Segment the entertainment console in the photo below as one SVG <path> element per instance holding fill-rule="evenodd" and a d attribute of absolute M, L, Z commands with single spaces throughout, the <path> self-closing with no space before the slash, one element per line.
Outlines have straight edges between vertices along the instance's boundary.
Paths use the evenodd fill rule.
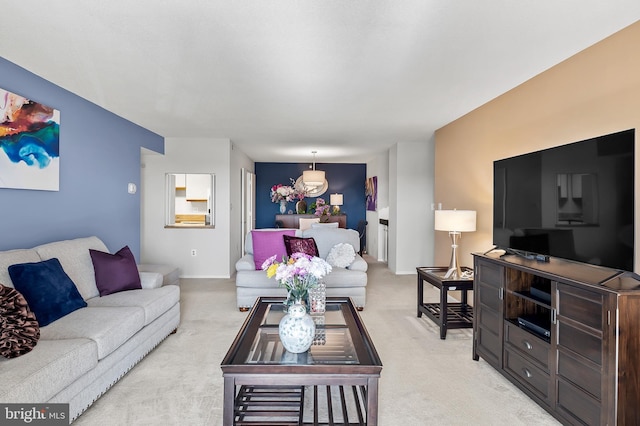
<path fill-rule="evenodd" d="M 474 254 L 474 320 L 473 359 L 481 357 L 500 372 L 520 389 L 564 424 L 579 425 L 634 425 L 640 423 L 640 280 L 636 274 L 551 257 L 547 263 L 512 255 Z"/>

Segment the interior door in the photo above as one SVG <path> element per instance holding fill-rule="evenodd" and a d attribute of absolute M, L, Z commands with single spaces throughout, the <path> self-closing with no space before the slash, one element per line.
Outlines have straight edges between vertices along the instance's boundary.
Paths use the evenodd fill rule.
<path fill-rule="evenodd" d="M 241 252 L 243 256 L 245 252 L 245 238 L 248 232 L 255 228 L 255 174 L 252 172 L 243 168 L 241 172 L 242 173 L 241 180 L 241 212 L 242 216 L 241 223 Z"/>

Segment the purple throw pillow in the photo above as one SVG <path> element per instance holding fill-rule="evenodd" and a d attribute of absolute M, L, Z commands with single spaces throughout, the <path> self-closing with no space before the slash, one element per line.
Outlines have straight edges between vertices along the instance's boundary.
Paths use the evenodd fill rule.
<path fill-rule="evenodd" d="M 311 256 L 319 256 L 318 248 L 314 238 L 304 238 L 288 236 L 284 235 L 284 239 L 287 255 L 290 256 L 294 253 L 301 252 Z"/>
<path fill-rule="evenodd" d="M 254 262 L 256 270 L 261 270 L 263 262 L 275 254 L 278 261 L 281 261 L 282 257 L 287 255 L 286 249 L 283 238 L 284 235 L 295 236 L 295 230 L 291 229 L 292 230 L 270 231 L 251 230 L 252 238 Z"/>
<path fill-rule="evenodd" d="M 127 245 L 114 254 L 107 253 L 97 250 L 89 249 L 90 254 L 94 267 L 96 283 L 101 296 L 123 291 L 142 288 L 139 274 L 134 256 Z"/>

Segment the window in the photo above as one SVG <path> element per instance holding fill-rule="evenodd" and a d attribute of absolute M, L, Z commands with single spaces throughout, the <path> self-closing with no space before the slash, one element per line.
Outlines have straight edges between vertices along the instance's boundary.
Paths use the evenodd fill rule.
<path fill-rule="evenodd" d="M 188 228 L 214 228 L 214 189 L 215 175 L 204 173 L 166 173 L 166 210 L 165 227 Z"/>

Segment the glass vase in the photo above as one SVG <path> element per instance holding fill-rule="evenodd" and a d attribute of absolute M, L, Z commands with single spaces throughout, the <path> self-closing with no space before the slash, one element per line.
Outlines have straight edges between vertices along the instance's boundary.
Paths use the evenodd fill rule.
<path fill-rule="evenodd" d="M 324 281 L 320 281 L 313 287 L 308 290 L 309 296 L 310 314 L 324 314 L 326 310 L 326 285 Z"/>
<path fill-rule="evenodd" d="M 287 202 L 284 200 L 280 200 L 279 204 L 280 204 L 279 210 L 281 214 L 285 214 L 287 209 Z"/>

